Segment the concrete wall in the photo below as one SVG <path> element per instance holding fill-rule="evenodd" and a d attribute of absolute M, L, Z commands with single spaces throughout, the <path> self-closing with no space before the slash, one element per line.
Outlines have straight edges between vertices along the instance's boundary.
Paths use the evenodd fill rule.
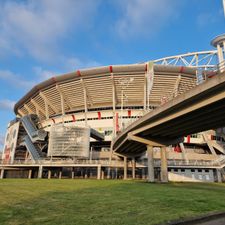
<path fill-rule="evenodd" d="M 214 176 L 213 171 L 212 169 L 177 169 L 173 168 L 175 169 L 169 169 L 168 175 L 169 179 L 169 181 L 188 182 L 214 182 L 215 180 Z"/>

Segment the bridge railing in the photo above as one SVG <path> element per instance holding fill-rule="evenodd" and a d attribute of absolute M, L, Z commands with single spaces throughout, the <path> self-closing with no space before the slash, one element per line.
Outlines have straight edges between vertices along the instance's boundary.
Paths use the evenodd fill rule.
<path fill-rule="evenodd" d="M 171 159 L 167 161 L 167 163 L 169 167 L 178 166 L 187 166 L 202 167 L 200 166 L 216 167 L 220 166 L 220 162 L 209 161 L 205 160 L 173 160 L 171 160 Z M 154 160 L 154 166 L 156 167 L 160 167 L 161 165 L 161 160 L 157 159 L 158 160 Z M 147 166 L 147 159 L 146 161 L 142 161 L 138 162 L 140 165 Z"/>

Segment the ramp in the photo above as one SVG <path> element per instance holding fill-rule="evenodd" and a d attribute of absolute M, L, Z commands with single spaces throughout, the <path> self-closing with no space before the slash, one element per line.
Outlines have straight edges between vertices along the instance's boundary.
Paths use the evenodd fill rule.
<path fill-rule="evenodd" d="M 99 141 L 103 141 L 104 139 L 104 135 L 101 133 L 100 133 L 96 130 L 92 128 L 90 130 L 90 136 L 94 139 Z"/>
<path fill-rule="evenodd" d="M 24 138 L 22 143 L 20 144 L 23 145 L 26 147 L 30 154 L 33 160 L 40 160 L 41 158 L 39 151 L 38 151 L 32 142 L 29 136 L 27 134 Z"/>
<path fill-rule="evenodd" d="M 40 141 L 44 141 L 47 134 L 44 130 L 41 130 L 37 129 L 36 125 L 34 124 L 38 121 L 38 117 L 35 115 L 31 114 L 23 117 L 21 119 L 22 124 L 30 138 L 32 142 Z"/>

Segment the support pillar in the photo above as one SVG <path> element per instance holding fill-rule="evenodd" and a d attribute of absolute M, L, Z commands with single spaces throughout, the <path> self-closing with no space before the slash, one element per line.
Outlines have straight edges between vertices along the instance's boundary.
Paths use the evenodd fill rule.
<path fill-rule="evenodd" d="M 31 168 L 28 172 L 28 179 L 31 179 L 32 177 L 32 170 Z"/>
<path fill-rule="evenodd" d="M 104 172 L 105 171 L 101 170 L 101 179 L 104 179 Z"/>
<path fill-rule="evenodd" d="M 220 169 L 215 170 L 217 171 L 217 182 L 220 183 L 222 182 L 222 178 Z"/>
<path fill-rule="evenodd" d="M 147 147 L 147 151 L 148 165 L 148 182 L 153 182 L 155 181 L 154 174 L 154 165 L 153 150 L 153 146 L 148 145 Z"/>
<path fill-rule="evenodd" d="M 4 177 L 4 169 L 2 167 L 0 175 L 0 179 L 3 179 Z"/>
<path fill-rule="evenodd" d="M 124 157 L 124 180 L 128 179 L 127 178 L 127 157 Z"/>
<path fill-rule="evenodd" d="M 110 165 L 107 170 L 107 179 L 110 179 L 110 172 L 111 170 Z"/>
<path fill-rule="evenodd" d="M 43 168 L 43 166 L 39 166 L 38 174 L 38 178 L 42 178 Z"/>
<path fill-rule="evenodd" d="M 51 170 L 49 168 L 48 173 L 48 179 L 51 179 Z"/>
<path fill-rule="evenodd" d="M 145 168 L 142 168 L 142 179 L 145 179 Z"/>
<path fill-rule="evenodd" d="M 162 147 L 161 148 L 161 182 L 166 182 L 164 183 L 168 182 L 168 175 L 167 160 L 166 147 L 164 146 Z"/>
<path fill-rule="evenodd" d="M 62 170 L 60 168 L 59 175 L 59 179 L 63 178 L 62 177 Z"/>
<path fill-rule="evenodd" d="M 72 168 L 72 171 L 71 178 L 74 179 L 74 168 Z"/>
<path fill-rule="evenodd" d="M 136 175 L 135 177 L 136 174 L 135 173 L 136 165 L 135 158 L 132 158 L 132 179 L 135 179 Z"/>
<path fill-rule="evenodd" d="M 101 166 L 100 164 L 97 168 L 97 179 L 100 180 L 101 178 Z"/>

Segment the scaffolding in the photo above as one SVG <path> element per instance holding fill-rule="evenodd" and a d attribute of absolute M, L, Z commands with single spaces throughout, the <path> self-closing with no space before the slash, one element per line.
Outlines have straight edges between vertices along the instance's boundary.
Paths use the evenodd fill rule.
<path fill-rule="evenodd" d="M 58 124 L 60 125 L 53 125 L 50 130 L 50 136 L 49 143 L 48 156 L 53 157 L 58 157 L 56 156 L 65 157 L 89 157 L 90 135 L 90 128 L 86 127 L 66 126 L 62 124 Z"/>

